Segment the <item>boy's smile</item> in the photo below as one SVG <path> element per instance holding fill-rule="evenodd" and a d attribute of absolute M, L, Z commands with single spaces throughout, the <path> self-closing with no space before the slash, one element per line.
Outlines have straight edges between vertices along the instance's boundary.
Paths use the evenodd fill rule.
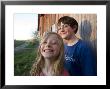
<path fill-rule="evenodd" d="M 64 39 L 69 39 L 73 36 L 71 35 L 74 35 L 74 29 L 72 29 L 69 25 L 61 23 L 61 26 L 58 27 L 58 34 Z"/>

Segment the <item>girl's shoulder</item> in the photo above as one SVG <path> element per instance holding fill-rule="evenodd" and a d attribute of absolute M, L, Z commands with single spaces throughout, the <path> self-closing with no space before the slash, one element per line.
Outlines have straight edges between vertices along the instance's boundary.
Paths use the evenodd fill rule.
<path fill-rule="evenodd" d="M 62 75 L 60 76 L 69 76 L 69 72 L 65 69 L 64 68 Z M 47 76 L 45 74 L 41 72 L 39 76 Z"/>
<path fill-rule="evenodd" d="M 64 68 L 62 76 L 69 76 L 69 72 L 65 69 Z"/>

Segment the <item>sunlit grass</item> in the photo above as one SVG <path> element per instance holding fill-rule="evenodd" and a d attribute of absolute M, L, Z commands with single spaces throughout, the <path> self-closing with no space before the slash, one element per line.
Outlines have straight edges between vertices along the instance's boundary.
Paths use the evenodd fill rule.
<path fill-rule="evenodd" d="M 29 74 L 29 72 L 35 59 L 37 55 L 36 53 L 37 49 L 35 48 L 31 49 L 26 49 L 19 52 L 16 52 L 14 56 L 14 75 L 17 76 L 28 76 Z"/>
<path fill-rule="evenodd" d="M 14 40 L 14 47 L 16 47 L 22 45 L 24 42 L 25 44 L 25 41 L 19 40 Z"/>
<path fill-rule="evenodd" d="M 40 42 L 36 40 L 32 41 L 21 41 L 23 40 L 20 41 L 16 40 L 15 39 L 14 44 L 16 47 L 21 45 L 25 43 L 26 42 L 27 44 L 24 48 L 20 48 L 19 50 L 14 52 L 14 75 L 17 76 L 29 76 L 30 74 L 29 73 L 31 69 L 32 65 L 34 62 L 37 56 L 37 50 L 39 43 Z"/>

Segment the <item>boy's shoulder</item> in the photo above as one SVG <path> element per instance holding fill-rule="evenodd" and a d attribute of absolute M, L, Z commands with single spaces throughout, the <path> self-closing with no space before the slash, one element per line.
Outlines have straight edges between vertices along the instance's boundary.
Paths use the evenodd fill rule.
<path fill-rule="evenodd" d="M 85 41 L 80 39 L 78 43 L 80 46 L 88 48 L 89 47 L 91 47 L 91 43 L 87 41 Z"/>
<path fill-rule="evenodd" d="M 79 39 L 77 43 L 71 46 L 69 46 L 65 45 L 65 48 L 69 50 L 74 50 L 72 49 L 78 50 L 87 49 L 91 49 L 91 46 L 89 42 L 88 44 L 88 42 L 81 39 Z"/>

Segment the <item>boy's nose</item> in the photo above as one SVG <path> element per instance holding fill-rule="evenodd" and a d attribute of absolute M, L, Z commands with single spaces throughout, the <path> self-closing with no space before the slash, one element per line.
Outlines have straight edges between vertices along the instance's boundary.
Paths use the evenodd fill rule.
<path fill-rule="evenodd" d="M 64 27 L 61 27 L 61 32 L 65 31 L 64 30 Z"/>
<path fill-rule="evenodd" d="M 58 31 L 61 30 L 59 31 L 64 31 L 65 26 L 63 25 L 62 25 L 58 27 Z"/>

